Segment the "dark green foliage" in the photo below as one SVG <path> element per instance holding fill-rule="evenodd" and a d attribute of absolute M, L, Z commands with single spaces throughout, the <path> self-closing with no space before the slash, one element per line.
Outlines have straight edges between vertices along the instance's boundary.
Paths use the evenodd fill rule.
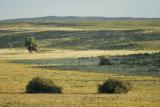
<path fill-rule="evenodd" d="M 38 44 L 34 37 L 30 37 L 26 39 L 25 42 L 25 46 L 28 50 L 28 51 L 32 53 L 32 51 L 38 51 Z"/>
<path fill-rule="evenodd" d="M 110 59 L 105 57 L 106 56 L 101 56 L 99 57 L 100 61 L 99 62 L 99 66 L 106 65 L 113 65 L 113 63 Z"/>
<path fill-rule="evenodd" d="M 26 87 L 26 92 L 29 93 L 62 93 L 62 88 L 55 85 L 51 80 L 42 78 L 40 77 L 35 77 L 37 78 L 33 78 Z"/>
<path fill-rule="evenodd" d="M 112 79 L 107 79 L 109 80 L 106 80 L 103 84 L 98 86 L 98 93 L 127 93 L 131 88 L 131 84 L 127 81 L 116 80 Z"/>
<path fill-rule="evenodd" d="M 121 56 L 116 58 L 120 59 L 120 63 L 123 64 L 133 65 L 146 66 L 146 65 L 150 66 L 148 65 L 153 66 L 158 66 L 156 67 L 160 66 L 160 52 L 156 53 L 151 53 L 153 54 L 146 53 L 134 54 L 126 56 Z"/>

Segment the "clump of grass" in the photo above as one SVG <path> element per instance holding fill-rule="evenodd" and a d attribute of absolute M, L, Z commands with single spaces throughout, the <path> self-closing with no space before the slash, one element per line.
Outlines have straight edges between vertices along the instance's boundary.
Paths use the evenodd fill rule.
<path fill-rule="evenodd" d="M 131 83 L 130 83 L 127 81 L 117 80 L 113 79 L 109 78 L 111 79 L 106 80 L 103 84 L 98 86 L 98 93 L 128 93 L 128 92 L 131 88 Z"/>
<path fill-rule="evenodd" d="M 99 58 L 100 60 L 98 65 L 100 66 L 107 65 L 113 65 L 113 61 L 112 63 L 111 59 L 107 58 L 104 56 L 99 56 Z"/>
<path fill-rule="evenodd" d="M 57 86 L 53 83 L 54 82 L 49 79 L 47 79 L 40 77 L 36 77 L 34 78 L 30 81 L 29 82 L 27 86 L 26 87 L 26 93 L 62 93 L 62 88 Z"/>

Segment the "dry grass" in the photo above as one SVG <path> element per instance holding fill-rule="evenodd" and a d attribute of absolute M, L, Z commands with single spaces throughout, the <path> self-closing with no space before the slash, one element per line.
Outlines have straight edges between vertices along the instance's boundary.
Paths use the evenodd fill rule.
<path fill-rule="evenodd" d="M 67 50 L 51 49 L 42 49 L 43 52 L 30 54 L 26 49 L 0 49 L 0 57 L 3 59 L 22 59 L 20 60 L 29 59 L 43 59 L 60 58 L 71 58 L 88 57 L 93 57 L 106 55 L 107 56 L 125 55 L 133 54 L 144 53 L 151 53 L 160 52 L 158 51 L 154 51 L 156 50 L 151 51 L 141 50 L 85 50 L 79 51 Z"/>
<path fill-rule="evenodd" d="M 107 71 L 108 72 L 88 72 L 73 70 L 44 69 L 40 68 L 33 68 L 34 63 L 32 64 L 16 63 L 11 62 L 17 60 L 30 60 L 45 59 L 68 58 L 87 57 L 91 57 L 102 55 L 112 56 L 116 55 L 138 53 L 143 53 L 144 51 L 114 51 L 100 51 L 95 50 L 91 51 L 81 51 L 59 50 L 51 50 L 47 52 L 30 54 L 23 50 L 18 51 L 14 49 L 10 50 L 6 49 L 6 50 L 2 49 L 4 50 L 0 50 L 0 59 L 1 57 L 0 66 L 0 106 L 15 107 L 57 107 L 125 107 L 158 107 L 160 104 L 160 78 L 158 77 L 146 75 L 142 76 L 124 75 Z M 41 76 L 52 79 L 56 84 L 64 88 L 63 94 L 58 95 L 50 94 L 25 94 L 25 87 L 29 80 L 36 76 Z M 127 94 L 96 94 L 97 90 L 97 85 L 101 83 L 106 79 L 111 77 L 114 78 L 129 80 L 133 85 L 133 89 Z M 45 66 L 45 61 L 44 64 Z"/>

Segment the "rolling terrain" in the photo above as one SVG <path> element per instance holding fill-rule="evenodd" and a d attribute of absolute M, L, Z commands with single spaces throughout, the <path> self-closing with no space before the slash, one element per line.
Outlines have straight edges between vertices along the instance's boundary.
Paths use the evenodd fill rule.
<path fill-rule="evenodd" d="M 160 104 L 160 40 L 160 19 L 132 18 L 86 18 L 68 17 L 68 19 L 61 17 L 47 17 L 41 18 L 20 19 L 0 21 L 0 89 L 0 106 L 5 107 L 80 107 L 152 107 L 158 107 Z M 55 84 L 63 88 L 63 94 L 25 94 L 25 88 L 27 84 L 32 78 L 37 76 L 41 76 L 53 80 Z M 97 86 L 102 83 L 108 78 L 112 78 L 131 81 L 132 89 L 126 94 L 97 94 Z M 39 44 L 39 52 L 30 54 L 24 47 L 24 42 L 27 37 L 35 37 Z M 113 62 L 113 65 L 109 65 L 99 66 L 99 56 L 105 56 Z"/>

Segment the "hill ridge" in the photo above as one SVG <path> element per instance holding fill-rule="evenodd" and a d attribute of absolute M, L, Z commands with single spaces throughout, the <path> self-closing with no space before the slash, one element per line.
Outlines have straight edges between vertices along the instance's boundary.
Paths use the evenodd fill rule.
<path fill-rule="evenodd" d="M 105 21 L 118 20 L 116 21 L 122 20 L 120 21 L 127 20 L 159 20 L 160 18 L 147 18 L 139 17 L 141 18 L 136 17 L 138 18 L 134 17 L 108 17 L 92 16 L 44 16 L 46 17 L 41 17 L 25 18 L 9 19 L 4 20 L 0 20 L 0 22 L 40 22 L 44 21 L 42 22 L 46 21 L 44 22 L 49 21 L 75 21 L 73 20 L 78 21 Z"/>

